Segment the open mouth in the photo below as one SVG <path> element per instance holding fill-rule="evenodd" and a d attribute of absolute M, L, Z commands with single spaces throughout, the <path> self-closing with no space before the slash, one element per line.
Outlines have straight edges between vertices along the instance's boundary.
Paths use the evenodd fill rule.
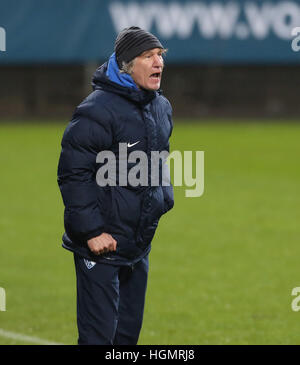
<path fill-rule="evenodd" d="M 156 79 L 160 79 L 161 75 L 161 74 L 159 71 L 158 73 L 154 73 L 150 75 L 150 78 Z"/>

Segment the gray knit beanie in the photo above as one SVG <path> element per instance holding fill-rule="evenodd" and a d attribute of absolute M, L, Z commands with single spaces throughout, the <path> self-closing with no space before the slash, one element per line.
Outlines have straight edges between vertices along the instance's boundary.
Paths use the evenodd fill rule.
<path fill-rule="evenodd" d="M 127 63 L 145 51 L 150 49 L 157 48 L 164 48 L 158 39 L 152 34 L 135 26 L 131 26 L 133 27 L 126 28 L 121 31 L 117 37 L 115 43 L 115 50 L 116 58 L 119 68 L 121 69 L 123 61 Z"/>

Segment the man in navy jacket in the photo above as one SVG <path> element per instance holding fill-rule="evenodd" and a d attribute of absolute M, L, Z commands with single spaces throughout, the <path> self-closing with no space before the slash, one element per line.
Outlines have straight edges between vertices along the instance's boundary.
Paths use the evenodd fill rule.
<path fill-rule="evenodd" d="M 172 110 L 169 102 L 159 91 L 164 62 L 163 58 L 164 48 L 155 36 L 137 27 L 131 27 L 123 30 L 118 36 L 115 43 L 115 50 L 110 59 L 96 70 L 93 79 L 93 91 L 76 109 L 63 135 L 61 153 L 58 168 L 58 182 L 65 207 L 64 218 L 65 232 L 63 236 L 63 247 L 74 253 L 77 283 L 77 322 L 79 335 L 78 344 L 126 344 L 131 345 L 137 343 L 142 323 L 148 272 L 148 256 L 154 234 L 161 216 L 174 206 L 172 184 L 164 184 L 160 175 L 158 184 L 151 184 L 154 172 L 151 161 L 152 151 L 169 151 L 169 140 L 172 130 Z M 136 151 L 144 154 L 148 159 L 149 163 L 143 166 L 146 176 L 143 184 L 134 184 L 125 176 L 126 184 L 120 182 L 124 180 L 124 174 L 119 168 L 124 165 L 124 158 L 119 151 L 121 143 L 130 153 Z M 101 187 L 97 179 L 97 172 L 105 163 L 97 157 L 103 151 L 109 151 L 115 155 L 115 170 L 116 183 Z M 139 163 L 126 158 L 125 165 L 128 171 Z M 159 175 L 162 174 L 162 163 L 159 163 Z"/>

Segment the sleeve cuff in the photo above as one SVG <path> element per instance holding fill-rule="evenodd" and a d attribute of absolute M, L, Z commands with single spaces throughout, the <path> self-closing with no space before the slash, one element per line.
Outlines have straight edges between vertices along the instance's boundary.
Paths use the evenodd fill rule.
<path fill-rule="evenodd" d="M 93 231 L 86 235 L 85 234 L 84 241 L 87 243 L 88 240 L 92 238 L 96 237 L 102 234 L 103 232 L 104 234 L 104 232 L 103 228 L 99 229 Z"/>

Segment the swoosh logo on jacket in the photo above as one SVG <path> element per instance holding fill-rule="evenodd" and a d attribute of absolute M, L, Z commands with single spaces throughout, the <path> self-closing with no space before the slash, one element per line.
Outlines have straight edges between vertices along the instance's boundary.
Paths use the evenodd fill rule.
<path fill-rule="evenodd" d="M 132 143 L 127 143 L 127 146 L 128 148 L 132 147 L 140 142 L 141 141 L 137 141 L 137 142 L 130 144 Z"/>

